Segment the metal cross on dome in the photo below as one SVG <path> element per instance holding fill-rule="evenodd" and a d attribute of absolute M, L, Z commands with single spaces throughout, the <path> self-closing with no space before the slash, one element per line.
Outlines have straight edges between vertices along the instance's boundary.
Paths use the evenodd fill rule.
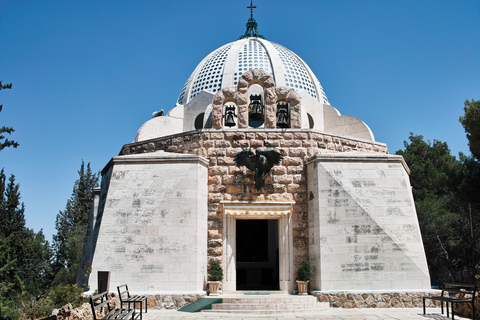
<path fill-rule="evenodd" d="M 250 6 L 246 7 L 250 9 L 251 9 L 251 16 L 253 19 L 253 9 L 257 7 L 255 6 L 253 6 L 253 2 L 252 1 L 254 0 L 251 0 L 251 2 Z"/>
<path fill-rule="evenodd" d="M 258 33 L 257 29 L 258 25 L 254 18 L 253 17 L 253 9 L 257 7 L 253 5 L 253 0 L 251 0 L 251 4 L 247 8 L 251 9 L 251 16 L 246 25 L 247 30 L 246 30 L 245 34 L 240 36 L 239 39 L 247 38 L 251 37 L 255 37 L 264 39 L 264 37 Z"/>

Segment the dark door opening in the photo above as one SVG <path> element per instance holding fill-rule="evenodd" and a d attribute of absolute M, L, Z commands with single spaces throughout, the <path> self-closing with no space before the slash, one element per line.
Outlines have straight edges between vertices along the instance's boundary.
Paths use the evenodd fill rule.
<path fill-rule="evenodd" d="M 252 220 L 236 219 L 236 290 L 279 290 L 279 257 L 278 234 L 278 220 L 268 220 L 258 219 Z"/>

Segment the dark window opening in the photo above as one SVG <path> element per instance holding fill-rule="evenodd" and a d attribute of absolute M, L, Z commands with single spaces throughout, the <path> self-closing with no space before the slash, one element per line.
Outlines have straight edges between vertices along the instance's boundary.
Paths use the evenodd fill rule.
<path fill-rule="evenodd" d="M 195 120 L 195 124 L 194 122 L 195 129 L 200 130 L 198 129 L 203 129 L 204 113 L 202 113 L 198 115 Z"/>

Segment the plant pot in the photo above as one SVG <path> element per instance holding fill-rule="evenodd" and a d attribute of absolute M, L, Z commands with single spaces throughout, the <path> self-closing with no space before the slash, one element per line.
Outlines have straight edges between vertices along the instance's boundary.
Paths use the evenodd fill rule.
<path fill-rule="evenodd" d="M 221 281 L 208 281 L 209 289 L 209 295 L 212 296 L 218 296 L 219 294 L 219 288 L 221 284 Z"/>
<path fill-rule="evenodd" d="M 305 281 L 298 281 L 297 279 L 298 293 L 300 295 L 307 295 L 308 287 L 308 281 L 304 282 Z"/>

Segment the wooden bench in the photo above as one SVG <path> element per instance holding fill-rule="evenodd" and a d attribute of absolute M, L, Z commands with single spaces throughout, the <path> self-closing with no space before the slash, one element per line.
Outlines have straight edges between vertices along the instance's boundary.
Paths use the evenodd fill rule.
<path fill-rule="evenodd" d="M 129 292 L 127 284 L 117 286 L 117 288 L 121 305 L 123 308 L 123 304 L 128 304 L 128 309 L 130 309 L 130 304 L 133 303 L 133 307 L 134 311 L 137 303 L 140 305 L 139 311 L 140 309 L 140 319 L 142 319 L 142 317 L 143 303 L 145 306 L 145 313 L 147 313 L 147 297 L 142 295 L 135 295 L 131 296 Z"/>
<path fill-rule="evenodd" d="M 108 292 L 106 291 L 96 295 L 95 295 L 90 298 L 90 302 L 92 309 L 93 316 L 93 320 L 135 320 L 139 319 L 139 314 L 135 313 L 133 309 L 112 309 L 109 303 Z M 106 315 L 99 319 L 97 318 L 96 311 L 100 309 L 102 312 L 105 306 L 109 309 Z"/>
<path fill-rule="evenodd" d="M 441 305 L 441 312 L 443 315 L 444 309 L 444 302 L 446 305 L 446 309 L 447 317 L 449 317 L 449 302 L 451 307 L 452 320 L 454 320 L 454 314 L 453 307 L 454 303 L 470 303 L 472 307 L 473 315 L 473 320 L 475 320 L 475 306 L 474 302 L 477 289 L 476 285 L 455 284 L 447 283 L 442 285 L 442 291 L 440 296 L 423 297 L 423 313 L 426 314 L 426 299 L 440 301 Z"/>

